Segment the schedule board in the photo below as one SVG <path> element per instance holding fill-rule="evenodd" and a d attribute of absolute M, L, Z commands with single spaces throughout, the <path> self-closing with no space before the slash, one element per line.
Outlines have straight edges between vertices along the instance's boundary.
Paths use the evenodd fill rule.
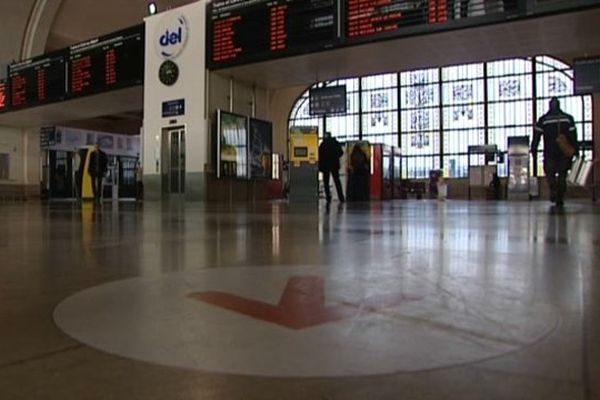
<path fill-rule="evenodd" d="M 6 111 L 8 108 L 8 89 L 6 81 L 2 79 L 0 79 L 0 113 Z"/>
<path fill-rule="evenodd" d="M 573 63 L 574 75 L 575 81 L 574 90 L 577 95 L 583 94 L 598 93 L 600 92 L 600 56 L 592 57 L 575 59 Z"/>
<path fill-rule="evenodd" d="M 144 33 L 143 24 L 74 45 L 69 48 L 69 96 L 76 97 L 142 84 L 144 75 Z"/>
<path fill-rule="evenodd" d="M 445 21 L 447 17 L 445 4 L 437 10 L 437 1 L 411 0 L 347 0 L 345 11 L 345 37 L 348 42 L 366 39 L 375 39 L 381 36 L 390 36 L 404 27 Z"/>
<path fill-rule="evenodd" d="M 216 68 L 271 59 L 287 55 L 309 52 L 332 47 L 339 40 L 338 18 L 339 20 L 338 0 L 221 0 L 212 2 L 208 9 L 208 52 L 207 57 L 210 68 Z"/>
<path fill-rule="evenodd" d="M 66 59 L 64 51 L 51 53 L 19 62 L 8 66 L 8 72 L 10 91 L 10 106 L 11 110 L 16 110 L 28 107 L 45 104 L 65 99 L 66 93 Z"/>

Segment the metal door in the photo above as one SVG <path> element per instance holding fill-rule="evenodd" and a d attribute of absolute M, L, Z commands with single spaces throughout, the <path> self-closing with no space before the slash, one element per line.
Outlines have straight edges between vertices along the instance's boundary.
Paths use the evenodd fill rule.
<path fill-rule="evenodd" d="M 185 128 L 181 127 L 175 128 L 166 128 L 162 130 L 161 147 L 161 159 L 162 191 L 164 195 L 175 194 L 183 194 L 185 190 Z"/>

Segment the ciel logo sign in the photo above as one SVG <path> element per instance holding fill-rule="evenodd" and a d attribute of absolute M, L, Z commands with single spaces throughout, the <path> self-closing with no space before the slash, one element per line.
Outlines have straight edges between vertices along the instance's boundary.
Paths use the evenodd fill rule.
<path fill-rule="evenodd" d="M 189 32 L 188 24 L 186 19 L 183 15 L 173 14 L 167 14 L 162 19 L 157 28 L 155 36 L 155 47 L 159 56 L 164 59 L 175 59 L 184 49 L 188 40 Z"/>

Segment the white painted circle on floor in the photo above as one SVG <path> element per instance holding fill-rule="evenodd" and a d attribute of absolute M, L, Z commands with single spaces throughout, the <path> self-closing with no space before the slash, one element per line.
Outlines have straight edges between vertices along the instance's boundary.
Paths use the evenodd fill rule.
<path fill-rule="evenodd" d="M 451 366 L 482 360 L 512 351 L 537 341 L 557 326 L 557 314 L 550 306 L 529 301 L 526 292 L 495 285 L 489 279 L 434 277 L 426 267 L 422 273 L 385 267 L 358 270 L 338 267 L 281 266 L 213 269 L 123 280 L 88 289 L 67 299 L 56 308 L 54 315 L 57 325 L 72 337 L 92 347 L 114 354 L 157 364 L 222 373 L 258 376 L 325 377 L 355 376 L 417 371 Z"/>

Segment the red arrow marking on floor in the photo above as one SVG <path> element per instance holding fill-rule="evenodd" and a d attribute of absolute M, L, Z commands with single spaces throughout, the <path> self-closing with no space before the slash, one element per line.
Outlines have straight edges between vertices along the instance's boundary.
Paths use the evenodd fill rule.
<path fill-rule="evenodd" d="M 298 330 L 351 318 L 360 313 L 372 313 L 410 301 L 420 300 L 424 296 L 411 296 L 400 294 L 377 296 L 365 299 L 358 304 L 346 303 L 333 306 L 325 306 L 325 286 L 323 277 L 307 276 L 309 277 L 293 277 L 289 279 L 278 304 L 274 305 L 222 292 L 202 292 L 189 295 L 193 299 L 225 309 L 260 320 L 272 323 L 292 329 Z"/>

